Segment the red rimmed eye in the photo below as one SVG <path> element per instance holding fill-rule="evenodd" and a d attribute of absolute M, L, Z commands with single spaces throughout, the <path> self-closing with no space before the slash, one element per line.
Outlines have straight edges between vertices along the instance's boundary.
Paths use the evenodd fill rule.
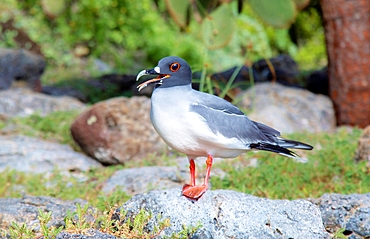
<path fill-rule="evenodd" d="M 180 68 L 180 64 L 177 62 L 172 63 L 169 67 L 169 69 L 173 72 L 175 72 L 179 70 Z"/>

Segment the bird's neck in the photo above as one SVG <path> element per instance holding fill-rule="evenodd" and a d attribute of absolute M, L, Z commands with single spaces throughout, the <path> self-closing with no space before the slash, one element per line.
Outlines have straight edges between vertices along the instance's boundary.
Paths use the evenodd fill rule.
<path fill-rule="evenodd" d="M 155 87 L 154 91 L 158 91 L 157 92 L 161 91 L 165 92 L 166 91 L 173 91 L 171 92 L 180 91 L 184 92 L 191 91 L 192 89 L 192 88 L 191 84 L 188 84 L 184 85 L 180 85 L 168 87 L 164 87 L 160 86 Z"/>

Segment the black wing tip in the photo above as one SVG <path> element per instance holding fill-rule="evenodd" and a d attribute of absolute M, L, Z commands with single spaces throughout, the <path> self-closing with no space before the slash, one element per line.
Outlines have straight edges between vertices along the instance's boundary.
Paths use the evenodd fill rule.
<path fill-rule="evenodd" d="M 288 157 L 297 159 L 300 158 L 297 154 L 292 151 L 289 150 L 289 149 L 282 147 L 278 145 L 273 145 L 273 144 L 258 142 L 260 143 L 253 143 L 249 145 L 251 149 L 257 149 L 261 150 L 268 151 L 280 154 Z"/>

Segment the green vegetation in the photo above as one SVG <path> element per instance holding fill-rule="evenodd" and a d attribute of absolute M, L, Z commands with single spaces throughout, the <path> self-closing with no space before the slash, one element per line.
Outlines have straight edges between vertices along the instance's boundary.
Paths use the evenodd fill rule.
<path fill-rule="evenodd" d="M 63 230 L 63 226 L 61 226 L 57 228 L 50 226 L 52 227 L 48 227 L 47 224 L 51 219 L 52 217 L 52 213 L 50 212 L 43 212 L 40 208 L 39 210 L 39 214 L 38 219 L 40 223 L 40 230 L 42 234 L 44 237 L 49 238 L 55 238 L 57 234 Z"/>
<path fill-rule="evenodd" d="M 185 56 L 190 62 L 198 62 L 201 57 L 200 45 L 185 34 L 179 35 L 174 26 L 166 23 L 161 14 L 165 9 L 159 5 L 157 11 L 153 11 L 154 4 L 152 0 L 136 1 L 117 1 L 113 0 L 97 1 L 84 0 L 80 1 L 64 0 L 64 9 L 56 16 L 50 17 L 41 0 L 27 0 L 23 1 L 5 0 L 0 5 L 0 12 L 7 12 L 7 14 L 1 14 L 0 21 L 5 22 L 13 18 L 17 26 L 22 27 L 29 35 L 33 41 L 42 46 L 41 50 L 50 65 L 69 67 L 79 64 L 79 60 L 74 56 L 88 56 L 92 58 L 98 58 L 118 68 L 137 70 L 142 68 L 146 62 L 155 62 L 164 56 L 173 54 Z M 12 40 L 13 36 L 10 31 L 3 36 L 2 46 L 16 46 Z"/>
<path fill-rule="evenodd" d="M 296 13 L 296 7 L 294 1 L 290 0 L 269 1 L 259 0 L 249 0 L 248 2 L 256 13 L 265 21 L 269 24 L 276 27 L 286 27 L 290 25 L 294 20 Z"/>
<path fill-rule="evenodd" d="M 210 73 L 238 65 L 250 63 L 259 59 L 273 57 L 280 53 L 288 53 L 299 62 L 302 69 L 311 70 L 324 67 L 326 63 L 324 36 L 320 16 L 314 7 L 300 13 L 296 10 L 307 4 L 306 0 L 299 1 L 285 0 L 290 8 L 284 10 L 291 12 L 283 25 L 287 28 L 294 18 L 295 26 L 300 42 L 296 45 L 290 37 L 288 28 L 277 29 L 263 22 L 279 22 L 275 20 L 283 11 L 277 11 L 276 15 L 266 13 L 274 10 L 274 5 L 267 5 L 273 8 L 262 8 L 258 6 L 266 1 L 245 1 L 242 9 L 238 9 L 237 0 L 218 6 L 210 1 L 195 1 L 197 6 L 190 11 L 193 17 L 187 18 L 188 11 L 183 11 L 184 7 L 178 7 L 175 1 L 168 0 L 120 1 L 112 0 L 96 1 L 84 0 L 80 1 L 64 0 L 53 1 L 45 0 L 5 0 L 0 3 L 0 23 L 13 19 L 15 27 L 23 29 L 35 43 L 41 47 L 41 51 L 45 56 L 48 63 L 48 68 L 42 79 L 43 83 L 54 83 L 70 79 L 86 78 L 86 75 L 102 74 L 95 69 L 94 60 L 100 59 L 112 66 L 116 71 L 135 74 L 139 70 L 155 64 L 161 58 L 168 55 L 177 55 L 186 59 L 194 69 L 208 68 Z M 0 47 L 18 47 L 13 38 L 17 33 L 13 30 L 6 30 L 0 37 Z M 273 20 L 265 20 L 266 16 Z M 248 51 L 248 59 L 244 58 Z M 68 82 L 73 85 L 73 81 Z"/>
<path fill-rule="evenodd" d="M 24 223 L 20 225 L 14 222 L 12 222 L 12 224 L 10 228 L 9 229 L 9 233 L 12 239 L 18 238 L 21 239 L 26 239 L 34 237 L 34 232 L 33 234 L 32 229 L 28 228 L 26 224 L 24 224 Z M 2 233 L 4 237 L 6 236 L 6 232 L 4 232 Z"/>

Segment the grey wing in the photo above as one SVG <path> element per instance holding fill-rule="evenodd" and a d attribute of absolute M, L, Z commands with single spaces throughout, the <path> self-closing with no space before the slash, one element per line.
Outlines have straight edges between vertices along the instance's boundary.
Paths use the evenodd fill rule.
<path fill-rule="evenodd" d="M 193 103 L 190 107 L 190 111 L 197 113 L 205 119 L 209 127 L 215 134 L 219 133 L 226 137 L 231 138 L 235 137 L 246 144 L 261 142 L 261 141 L 268 142 L 274 142 L 272 135 L 280 135 L 279 132 L 267 126 L 252 121 L 241 111 L 238 108 L 227 101 L 215 96 L 206 94 L 202 94 L 202 98 L 199 102 Z"/>
<path fill-rule="evenodd" d="M 280 137 L 280 132 L 264 124 L 249 120 L 249 118 L 235 106 L 228 102 L 218 97 L 201 93 L 204 97 L 198 102 L 191 105 L 190 110 L 200 115 L 206 120 L 209 127 L 215 134 L 219 133 L 229 138 L 237 138 L 246 145 L 245 146 L 251 149 L 257 149 L 276 153 L 293 158 L 300 158 L 296 154 L 287 148 L 310 150 L 314 148 L 312 146 L 304 143 L 292 140 L 288 140 Z"/>

